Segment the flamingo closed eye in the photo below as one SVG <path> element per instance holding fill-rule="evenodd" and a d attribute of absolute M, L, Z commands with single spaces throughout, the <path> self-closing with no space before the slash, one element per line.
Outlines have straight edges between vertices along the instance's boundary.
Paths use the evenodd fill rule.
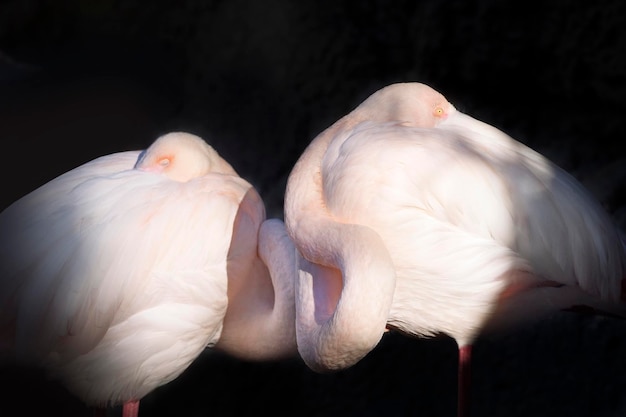
<path fill-rule="evenodd" d="M 467 414 L 468 375 L 472 342 L 483 330 L 537 317 L 549 311 L 583 304 L 623 313 L 620 297 L 622 280 L 626 275 L 626 254 L 620 234 L 607 213 L 574 178 L 537 153 L 494 128 L 456 110 L 440 93 L 419 82 L 390 85 L 372 94 L 361 105 L 317 136 L 306 149 L 290 173 L 285 198 L 285 220 L 287 229 L 301 255 L 296 286 L 296 327 L 299 352 L 310 368 L 320 371 L 347 368 L 364 357 L 379 341 L 387 326 L 417 337 L 443 333 L 455 338 L 459 347 L 459 415 Z M 495 309 L 505 309 L 506 314 L 494 314 Z"/>
<path fill-rule="evenodd" d="M 265 220 L 264 203 L 251 185 L 237 175 L 233 168 L 199 137 L 177 131 L 160 137 L 145 152 L 131 151 L 100 157 L 56 178 L 11 205 L 0 214 L 0 341 L 22 360 L 42 365 L 87 404 L 99 408 L 122 403 L 124 417 L 137 416 L 140 399 L 157 387 L 178 377 L 208 345 L 247 359 L 267 359 L 295 353 L 293 277 L 295 251 L 281 220 Z M 253 318 L 248 321 L 237 320 L 238 316 Z"/>

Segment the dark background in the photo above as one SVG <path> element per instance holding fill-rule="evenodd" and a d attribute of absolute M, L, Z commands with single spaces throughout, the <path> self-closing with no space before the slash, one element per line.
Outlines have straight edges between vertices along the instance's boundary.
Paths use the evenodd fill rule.
<path fill-rule="evenodd" d="M 270 217 L 281 217 L 284 186 L 291 167 L 312 138 L 378 88 L 397 81 L 421 81 L 440 91 L 460 110 L 496 126 L 549 157 L 584 183 L 614 216 L 620 227 L 626 226 L 626 3 L 622 1 L 552 1 L 537 7 L 534 2 L 448 1 L 220 1 L 187 0 L 148 2 L 121 0 L 17 0 L 0 2 L 0 138 L 5 159 L 0 174 L 3 178 L 1 207 L 69 169 L 103 154 L 147 147 L 159 134 L 178 129 L 201 135 L 261 192 Z M 208 351 L 180 378 L 143 399 L 140 416 L 248 416 L 264 413 L 289 416 L 454 416 L 456 407 L 456 347 L 452 339 L 417 340 L 390 333 L 370 355 L 347 371 L 323 376 L 308 370 L 298 358 L 272 363 L 248 363 Z M 481 416 L 626 416 L 626 324 L 620 320 L 563 312 L 504 334 L 478 339 L 474 351 L 473 415 Z M 90 415 L 81 403 L 34 371 L 7 369 L 1 371 L 0 414 L 49 415 Z M 17 401 L 18 395 L 28 395 L 29 401 Z"/>

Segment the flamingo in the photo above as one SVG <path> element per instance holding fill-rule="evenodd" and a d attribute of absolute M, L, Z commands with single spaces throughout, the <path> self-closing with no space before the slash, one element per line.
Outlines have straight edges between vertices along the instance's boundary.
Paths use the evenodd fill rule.
<path fill-rule="evenodd" d="M 491 126 L 458 111 L 442 94 L 422 83 L 396 83 L 376 91 L 353 110 L 317 136 L 304 151 L 289 175 L 285 197 L 285 224 L 300 254 L 296 286 L 296 331 L 299 354 L 311 369 L 321 372 L 343 369 L 359 361 L 377 345 L 385 331 L 392 329 L 421 338 L 443 333 L 453 338 L 459 347 L 458 416 L 469 413 L 469 378 L 472 344 L 481 333 L 496 330 L 561 309 L 583 304 L 604 311 L 623 315 L 623 280 L 626 275 L 626 253 L 620 232 L 598 202 L 570 175 L 538 153 Z"/>
<path fill-rule="evenodd" d="M 295 250 L 280 219 L 265 219 L 264 205 L 259 195 L 213 148 L 197 136 L 182 132 L 173 132 L 160 137 L 146 150 L 121 152 L 97 158 L 58 177 L 13 203 L 0 214 L 0 347 L 14 353 L 18 361 L 41 365 L 100 416 L 107 406 L 123 405 L 123 417 L 137 417 L 140 399 L 154 389 L 178 377 L 207 346 L 250 360 L 265 360 L 298 354 L 295 345 L 293 278 L 295 269 Z"/>

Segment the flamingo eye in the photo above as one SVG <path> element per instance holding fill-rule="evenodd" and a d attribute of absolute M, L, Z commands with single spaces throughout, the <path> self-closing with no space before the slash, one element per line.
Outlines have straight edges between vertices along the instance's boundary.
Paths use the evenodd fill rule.
<path fill-rule="evenodd" d="M 433 115 L 436 117 L 443 117 L 445 114 L 445 112 L 442 106 L 436 106 L 433 111 Z"/>

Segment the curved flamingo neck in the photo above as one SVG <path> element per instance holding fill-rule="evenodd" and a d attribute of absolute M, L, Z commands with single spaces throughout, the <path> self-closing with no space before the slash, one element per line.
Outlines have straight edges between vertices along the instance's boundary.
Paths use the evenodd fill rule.
<path fill-rule="evenodd" d="M 265 221 L 261 226 L 259 233 L 259 256 L 268 269 L 274 294 L 271 312 L 266 317 L 263 324 L 267 336 L 259 341 L 259 346 L 263 347 L 270 355 L 278 357 L 296 354 L 295 315 L 294 285 L 296 266 L 296 250 L 292 241 L 287 234 L 284 223 L 276 218 Z"/>
<path fill-rule="evenodd" d="M 269 360 L 296 354 L 294 291 L 293 285 L 295 272 L 295 249 L 285 230 L 283 222 L 277 219 L 264 220 L 265 215 L 262 203 L 257 193 L 251 188 L 244 198 L 234 223 L 232 243 L 228 256 L 228 308 L 224 318 L 222 334 L 215 347 L 232 355 L 249 360 Z"/>
<path fill-rule="evenodd" d="M 285 195 L 285 217 L 287 229 L 302 257 L 298 258 L 298 277 L 296 283 L 296 331 L 299 353 L 310 368 L 320 371 L 345 368 L 357 362 L 376 346 L 384 332 L 395 288 L 395 272 L 389 255 L 380 237 L 372 229 L 361 225 L 340 223 L 329 213 L 324 202 L 322 183 L 321 163 L 326 150 L 336 131 L 345 130 L 353 122 L 345 117 L 315 139 L 292 170 Z"/>

